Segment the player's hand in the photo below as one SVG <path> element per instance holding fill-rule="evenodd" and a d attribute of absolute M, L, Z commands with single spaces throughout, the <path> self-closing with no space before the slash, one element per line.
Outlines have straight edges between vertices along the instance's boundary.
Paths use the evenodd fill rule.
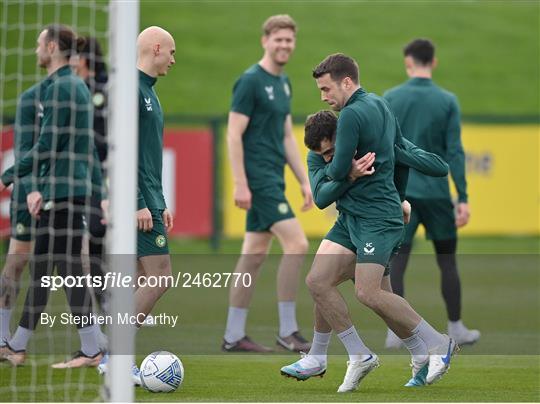
<path fill-rule="evenodd" d="M 306 211 L 312 208 L 313 206 L 313 197 L 311 189 L 309 183 L 307 183 L 301 185 L 301 191 L 304 198 L 304 200 L 303 204 L 301 208 L 301 211 Z"/>
<path fill-rule="evenodd" d="M 167 209 L 165 209 L 162 214 L 162 218 L 167 232 L 169 232 L 172 230 L 173 226 L 173 217 L 169 210 Z"/>
<path fill-rule="evenodd" d="M 39 219 L 39 213 L 41 209 L 42 203 L 42 194 L 38 191 L 33 191 L 27 195 L 27 204 L 29 212 L 34 218 Z"/>
<path fill-rule="evenodd" d="M 106 225 L 108 225 L 107 224 L 109 220 L 109 200 L 107 199 L 103 199 L 100 204 L 102 211 L 102 215 L 101 224 Z"/>
<path fill-rule="evenodd" d="M 236 206 L 242 209 L 248 210 L 251 208 L 252 196 L 251 192 L 247 184 L 243 184 L 241 185 L 236 185 L 234 191 L 234 200 Z"/>
<path fill-rule="evenodd" d="M 0 192 L 4 191 L 7 187 L 0 179 Z"/>
<path fill-rule="evenodd" d="M 468 203 L 464 203 L 462 202 L 457 205 L 456 215 L 456 219 L 455 221 L 457 228 L 465 226 L 468 222 L 470 217 L 470 212 Z"/>
<path fill-rule="evenodd" d="M 404 224 L 408 224 L 410 222 L 411 214 L 411 207 L 410 203 L 406 200 L 404 200 L 401 205 L 402 207 L 403 214 L 403 218 Z"/>
<path fill-rule="evenodd" d="M 136 212 L 137 220 L 137 224 L 138 230 L 144 231 L 145 232 L 149 232 L 152 230 L 153 226 L 153 222 L 151 213 L 148 208 L 145 208 L 141 209 Z"/>
<path fill-rule="evenodd" d="M 357 160 L 353 159 L 350 171 L 348 177 L 350 181 L 354 181 L 358 178 L 365 176 L 368 176 L 373 174 L 375 170 L 373 166 L 376 157 L 375 153 L 369 152 L 364 155 L 364 156 Z"/>

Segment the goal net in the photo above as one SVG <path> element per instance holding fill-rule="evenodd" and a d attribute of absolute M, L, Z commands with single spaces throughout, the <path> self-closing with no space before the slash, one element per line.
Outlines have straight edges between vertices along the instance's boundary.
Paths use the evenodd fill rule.
<path fill-rule="evenodd" d="M 138 2 L 78 1 L 53 1 L 3 0 L 0 9 L 0 154 L 3 184 L 12 186 L 0 194 L 0 228 L 5 244 L 0 282 L 0 396 L 3 401 L 91 401 L 103 399 L 129 401 L 133 399 L 132 386 L 128 378 L 133 349 L 132 336 L 120 335 L 113 329 L 100 326 L 95 318 L 119 310 L 132 311 L 132 298 L 128 289 L 109 294 L 99 287 L 91 287 L 107 270 L 107 263 L 114 265 L 124 253 L 122 264 L 128 273 L 132 271 L 135 231 L 132 227 L 135 207 L 135 197 L 132 208 L 129 195 L 135 195 L 136 179 L 108 192 L 106 184 L 115 184 L 123 167 L 115 166 L 107 161 L 120 161 L 136 173 L 136 150 L 124 150 L 110 146 L 123 141 L 107 134 L 122 125 L 131 139 L 136 138 L 136 123 L 119 122 L 119 116 L 137 116 L 122 96 L 136 97 L 135 54 L 134 43 L 138 28 Z M 119 385 L 122 391 L 104 388 L 106 379 L 97 372 L 95 366 L 104 350 L 115 352 L 120 353 L 111 362 L 113 382 L 109 386 Z M 100 202 L 110 196 L 111 202 L 109 228 L 106 236 Z M 120 337 L 127 339 L 123 349 L 118 349 Z M 114 50 L 119 50 L 112 59 L 106 57 Z M 128 50 L 122 50 L 119 43 L 127 45 Z M 129 23 L 116 23 L 124 17 Z"/>

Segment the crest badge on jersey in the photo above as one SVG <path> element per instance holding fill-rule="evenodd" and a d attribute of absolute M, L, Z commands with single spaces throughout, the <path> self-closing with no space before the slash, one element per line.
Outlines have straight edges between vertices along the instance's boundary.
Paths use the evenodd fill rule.
<path fill-rule="evenodd" d="M 290 97 L 291 91 L 290 93 L 290 88 L 287 82 L 285 82 L 284 85 L 284 91 L 287 97 Z"/>
<path fill-rule="evenodd" d="M 93 95 L 92 100 L 92 101 L 95 107 L 99 108 L 103 106 L 105 101 L 105 99 L 104 94 L 100 92 L 97 92 Z"/>

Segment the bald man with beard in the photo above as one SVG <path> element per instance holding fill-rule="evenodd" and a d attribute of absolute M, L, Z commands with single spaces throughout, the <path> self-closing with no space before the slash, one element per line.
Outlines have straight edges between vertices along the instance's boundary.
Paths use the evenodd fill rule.
<path fill-rule="evenodd" d="M 138 276 L 159 277 L 171 275 L 171 265 L 168 247 L 167 232 L 173 228 L 173 218 L 166 205 L 162 185 L 163 133 L 164 124 L 163 113 L 154 87 L 158 76 L 165 76 L 170 68 L 175 62 L 175 42 L 171 34 L 159 27 L 153 26 L 147 28 L 140 33 L 137 40 L 137 68 L 139 72 L 139 105 L 138 124 L 139 132 L 138 165 L 137 210 L 136 215 L 138 232 L 137 241 Z M 167 284 L 155 287 L 143 286 L 138 288 L 135 293 L 135 311 L 138 320 L 137 329 L 141 326 L 144 319 L 151 311 L 155 304 L 168 288 Z M 133 364 L 133 379 L 135 384 L 140 385 L 139 369 Z M 104 373 L 107 369 L 108 356 L 106 354 L 99 367 L 100 372 Z"/>

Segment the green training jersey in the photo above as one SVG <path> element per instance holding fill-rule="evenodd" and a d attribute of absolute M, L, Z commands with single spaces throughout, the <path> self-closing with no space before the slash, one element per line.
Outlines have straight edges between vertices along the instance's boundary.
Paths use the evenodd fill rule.
<path fill-rule="evenodd" d="M 350 98 L 342 110 L 338 118 L 334 156 L 332 161 L 326 166 L 325 171 L 330 178 L 339 181 L 347 178 L 353 157 L 359 158 L 369 152 L 377 153 L 374 165 L 375 171 L 373 175 L 359 178 L 347 192 L 338 199 L 336 206 L 338 210 L 357 217 L 368 219 L 397 219 L 402 220 L 402 212 L 399 194 L 394 183 L 394 166 L 395 162 L 394 149 L 396 138 L 399 134 L 399 125 L 383 98 L 359 88 Z"/>
<path fill-rule="evenodd" d="M 139 139 L 138 162 L 138 176 L 137 209 L 147 208 L 152 209 L 166 209 L 166 203 L 163 195 L 162 182 L 163 144 L 163 131 L 164 125 L 163 112 L 156 93 L 153 86 L 158 80 L 139 70 Z"/>
<path fill-rule="evenodd" d="M 290 114 L 291 90 L 290 82 L 286 75 L 273 75 L 262 68 L 259 64 L 255 64 L 245 71 L 234 85 L 231 111 L 243 114 L 251 118 L 242 138 L 244 155 L 244 164 L 249 187 L 254 191 L 262 191 L 270 185 L 276 184 L 284 188 L 284 168 L 286 161 L 284 145 L 285 123 L 286 117 Z"/>
<path fill-rule="evenodd" d="M 69 65 L 65 65 L 49 76 L 50 83 L 47 87 L 43 100 L 43 116 L 38 140 L 32 148 L 10 169 L 3 174 L 2 181 L 6 184 L 13 182 L 13 176 L 22 177 L 27 192 L 39 191 L 42 195 L 44 201 L 83 198 L 91 195 L 93 178 L 91 165 L 100 163 L 94 160 L 94 146 L 92 122 L 93 118 L 93 110 L 89 91 L 83 80 L 73 73 Z M 94 179 L 101 184 L 101 177 Z"/>
<path fill-rule="evenodd" d="M 353 184 L 348 178 L 340 181 L 331 180 L 325 174 L 324 169 L 327 164 L 322 156 L 310 150 L 307 157 L 308 174 L 315 204 L 322 210 L 339 199 Z M 431 153 L 425 151 L 404 138 L 396 139 L 396 143 L 394 147 L 396 170 L 400 166 L 408 169 L 413 168 L 427 175 L 437 177 L 446 176 L 448 173 L 448 166 L 438 155 Z M 394 175 L 395 188 L 399 188 L 398 182 L 402 179 Z"/>
<path fill-rule="evenodd" d="M 414 78 L 386 92 L 384 97 L 389 103 L 400 124 L 403 136 L 425 150 L 438 154 L 447 162 L 458 193 L 459 202 L 467 202 L 467 186 L 465 174 L 465 159 L 460 132 L 460 110 L 456 96 L 434 84 L 431 79 L 423 78 Z M 448 178 L 438 178 L 428 177 L 413 169 L 410 174 L 407 190 L 407 197 L 422 199 L 450 199 Z"/>
<path fill-rule="evenodd" d="M 50 84 L 50 79 L 47 78 L 31 87 L 22 93 L 19 99 L 17 106 L 14 129 L 14 160 L 19 161 L 33 147 L 37 140 L 39 135 L 43 113 L 43 107 L 42 100 L 48 85 Z M 13 189 L 11 195 L 12 200 L 16 201 L 21 207 L 26 207 L 26 192 L 20 179 L 15 175 L 13 178 Z"/>

